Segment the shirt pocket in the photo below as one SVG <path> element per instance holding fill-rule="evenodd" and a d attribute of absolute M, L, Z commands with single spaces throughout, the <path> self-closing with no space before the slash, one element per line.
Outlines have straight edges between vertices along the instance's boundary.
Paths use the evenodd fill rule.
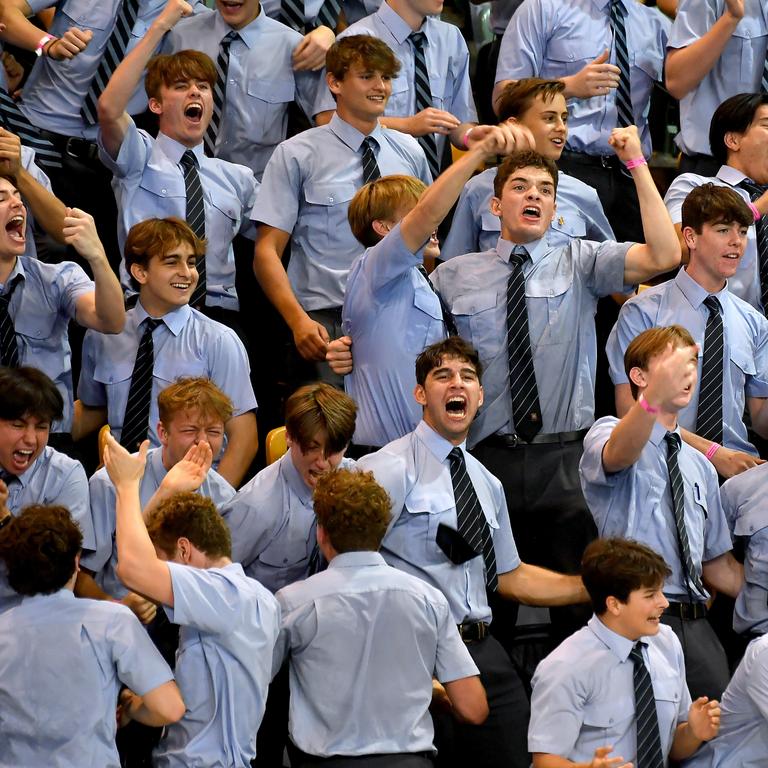
<path fill-rule="evenodd" d="M 160 390 L 182 377 L 208 378 L 210 374 L 205 361 L 194 356 L 194 352 L 189 351 L 187 354 L 169 355 L 156 355 L 153 372 L 153 376 L 161 382 Z"/>
<path fill-rule="evenodd" d="M 161 211 L 169 216 L 171 208 L 183 219 L 186 211 L 186 188 L 182 174 L 169 174 L 167 170 L 162 172 L 147 166 L 141 177 L 139 185 L 145 196 L 150 199 L 150 205 L 162 215 Z M 159 200 L 168 200 L 164 204 Z M 153 197 L 158 199 L 153 201 Z"/>
<path fill-rule="evenodd" d="M 630 696 L 613 696 L 605 697 L 601 696 L 599 700 L 590 702 L 585 705 L 583 713 L 583 734 L 585 747 L 587 742 L 596 746 L 613 743 L 617 735 L 627 731 L 631 720 L 635 717 L 634 697 Z"/>
<path fill-rule="evenodd" d="M 294 100 L 295 86 L 293 79 L 273 80 L 266 80 L 258 78 L 250 78 L 247 84 L 248 123 L 246 125 L 253 140 L 263 145 L 275 144 L 281 141 L 284 135 L 284 124 L 286 120 L 288 104 Z"/>
<path fill-rule="evenodd" d="M 335 266 L 334 262 L 340 262 L 338 257 L 346 254 L 338 254 L 341 233 L 345 231 L 351 234 L 347 218 L 348 205 L 357 190 L 353 183 L 341 183 L 321 182 L 319 183 L 307 183 L 304 187 L 304 197 L 307 205 L 314 209 L 312 225 L 314 249 L 321 252 L 326 251 L 328 258 L 328 266 Z M 350 265 L 346 264 L 347 270 Z"/>
<path fill-rule="evenodd" d="M 633 52 L 631 58 L 632 66 L 640 70 L 652 81 L 657 82 L 661 80 L 663 69 L 664 59 L 660 52 L 652 48 L 645 47 L 640 50 Z"/>
<path fill-rule="evenodd" d="M 662 744 L 671 742 L 672 730 L 676 726 L 681 699 L 681 687 L 684 683 L 679 677 L 669 676 L 656 678 L 652 677 L 652 684 L 656 706 Z"/>
<path fill-rule="evenodd" d="M 688 506 L 688 513 L 686 517 L 686 526 L 692 558 L 695 564 L 703 559 L 705 538 L 705 531 L 709 515 L 706 488 L 701 481 L 696 481 L 684 476 L 684 490 L 689 502 Z"/>
<path fill-rule="evenodd" d="M 547 275 L 544 279 L 533 275 L 526 280 L 525 293 L 528 305 L 529 323 L 531 342 L 534 347 L 570 344 L 574 339 L 577 328 L 578 309 L 575 305 L 577 298 L 574 294 L 572 272 L 564 274 Z M 546 323 L 541 314 L 546 307 Z"/>
<path fill-rule="evenodd" d="M 415 111 L 411 106 L 411 87 L 410 82 L 403 69 L 401 69 L 401 74 L 391 81 L 392 87 L 391 95 L 387 103 L 387 114 L 396 115 L 404 115 Z"/>
<path fill-rule="evenodd" d="M 206 236 L 209 243 L 215 244 L 215 250 L 219 252 L 224 251 L 223 244 L 230 242 L 240 229 L 242 213 L 242 205 L 239 199 L 233 195 L 220 190 L 214 190 L 206 210 Z M 231 255 L 232 263 L 230 268 L 234 271 L 234 256 Z M 208 253 L 212 250 L 209 245 Z M 225 252 L 229 251 L 228 247 Z"/>
<path fill-rule="evenodd" d="M 82 29 L 105 30 L 111 28 L 117 13 L 115 2 L 93 2 L 93 0 L 67 0 L 61 11 L 72 20 L 76 26 Z"/>
<path fill-rule="evenodd" d="M 408 353 L 416 355 L 422 351 L 427 345 L 427 339 L 434 338 L 440 335 L 443 317 L 439 299 L 436 293 L 427 286 L 415 288 L 413 300 L 413 310 L 410 316 L 406 331 L 405 346 Z"/>
<path fill-rule="evenodd" d="M 549 69 L 552 73 L 562 75 L 571 75 L 577 73 L 588 63 L 602 54 L 605 48 L 600 46 L 599 41 L 594 43 L 587 40 L 575 40 L 570 35 L 561 37 L 555 37 L 549 40 L 546 51 L 543 70 Z M 542 73 L 541 77 L 550 76 Z"/>
<path fill-rule="evenodd" d="M 720 71 L 727 73 L 733 73 L 734 78 L 743 82 L 753 81 L 762 71 L 765 58 L 765 38 L 768 33 L 768 25 L 762 13 L 753 14 L 747 13 L 740 21 L 721 55 Z"/>
<path fill-rule="evenodd" d="M 499 352 L 502 346 L 506 341 L 506 328 L 498 324 L 504 322 L 505 312 L 499 306 L 500 302 L 505 302 L 505 297 L 498 295 L 496 291 L 479 291 L 458 296 L 455 298 L 451 307 L 452 314 L 456 316 L 465 315 L 469 326 L 472 340 L 482 360 L 487 361 L 492 360 Z"/>
<path fill-rule="evenodd" d="M 14 319 L 15 333 L 22 337 L 22 344 L 29 346 L 32 357 L 28 364 L 32 364 L 45 371 L 50 378 L 57 382 L 64 373 L 70 371 L 70 360 L 69 347 L 64 348 L 66 341 L 66 325 L 61 329 L 55 329 L 60 316 L 55 308 L 36 301 L 36 302 L 22 302 L 19 311 Z"/>
<path fill-rule="evenodd" d="M 437 530 L 440 523 L 444 523 L 455 530 L 457 526 L 455 503 L 452 490 L 417 486 L 405 501 L 405 512 L 408 516 L 408 523 L 405 527 L 408 541 L 405 547 L 406 551 L 415 551 L 419 562 L 425 557 L 425 564 L 438 564 L 446 562 L 446 557 L 436 543 Z"/>
<path fill-rule="evenodd" d="M 586 235 L 586 221 L 578 209 L 574 208 L 567 212 L 567 216 L 558 216 L 557 212 L 548 232 L 547 242 L 550 247 L 554 247 L 562 245 L 567 245 L 571 239 L 583 239 Z"/>

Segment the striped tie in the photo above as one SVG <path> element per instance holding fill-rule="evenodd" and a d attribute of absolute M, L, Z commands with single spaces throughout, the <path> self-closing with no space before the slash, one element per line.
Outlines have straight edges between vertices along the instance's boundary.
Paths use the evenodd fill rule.
<path fill-rule="evenodd" d="M 525 296 L 525 279 L 523 271 L 523 264 L 528 256 L 526 249 L 518 245 L 510 256 L 510 263 L 512 270 L 509 276 L 507 290 L 507 345 L 509 368 L 510 393 L 512 402 L 512 413 L 515 432 L 526 441 L 530 441 L 541 429 L 541 410 L 530 342 L 528 317 Z"/>
<path fill-rule="evenodd" d="M 81 109 L 81 115 L 85 122 L 91 125 L 96 124 L 98 120 L 97 106 L 99 98 L 113 73 L 124 57 L 131 38 L 131 33 L 138 17 L 140 0 L 124 0 L 116 16 L 115 25 L 109 38 L 95 74 L 90 84 Z"/>
<path fill-rule="evenodd" d="M 370 136 L 366 136 L 363 140 L 361 145 L 362 153 L 363 175 L 363 184 L 366 184 L 377 179 L 381 176 L 374 151 L 374 147 L 378 147 L 378 142 Z"/>
<path fill-rule="evenodd" d="M 765 59 L 763 65 L 760 90 L 763 93 L 768 93 L 768 48 L 766 48 Z"/>
<path fill-rule="evenodd" d="M 424 49 L 426 36 L 424 32 L 412 32 L 408 38 L 414 48 L 414 72 L 415 110 L 417 114 L 425 109 L 433 107 L 433 103 L 429 78 Z M 418 137 L 418 141 L 425 153 L 433 179 L 436 179 L 440 172 L 440 163 L 434 134 L 428 134 Z"/>
<path fill-rule="evenodd" d="M 136 451 L 141 443 L 147 437 L 153 376 L 154 358 L 153 332 L 156 327 L 162 324 L 162 320 L 147 317 L 142 323 L 144 328 L 137 350 L 122 427 L 120 443 L 129 451 Z"/>
<path fill-rule="evenodd" d="M 616 90 L 617 126 L 624 127 L 635 124 L 631 99 L 629 60 L 624 17 L 627 11 L 621 0 L 612 0 L 610 11 L 610 21 L 614 38 L 616 57 L 616 64 L 620 71 L 620 77 L 619 84 Z"/>
<path fill-rule="evenodd" d="M 664 768 L 665 763 L 661 747 L 661 743 L 655 699 L 650 675 L 645 663 L 642 652 L 645 643 L 638 641 L 631 650 L 629 656 L 633 663 L 633 678 L 635 701 L 636 739 L 636 758 L 633 762 L 634 768 Z"/>
<path fill-rule="evenodd" d="M 211 157 L 215 155 L 215 147 L 221 124 L 224 103 L 226 96 L 227 75 L 229 63 L 230 47 L 233 41 L 241 38 L 237 31 L 230 31 L 220 41 L 218 54 L 216 62 L 217 78 L 213 92 L 213 110 L 211 120 L 204 136 L 204 145 L 206 154 Z"/>
<path fill-rule="evenodd" d="M 457 336 L 459 335 L 455 321 L 453 316 L 445 301 L 440 293 L 429 279 L 427 271 L 423 264 L 419 264 L 416 268 L 425 280 L 430 288 L 435 294 L 439 300 L 443 322 L 445 326 L 445 329 L 449 336 Z"/>
<path fill-rule="evenodd" d="M 703 301 L 709 312 L 705 330 L 704 345 L 696 424 L 696 435 L 721 444 L 723 433 L 723 381 L 724 371 L 723 362 L 724 350 L 723 323 L 720 311 L 720 303 L 716 296 L 710 295 Z"/>
<path fill-rule="evenodd" d="M 278 20 L 287 26 L 303 34 L 306 26 L 304 0 L 281 0 L 278 15 Z"/>
<path fill-rule="evenodd" d="M 55 149 L 51 142 L 39 135 L 39 131 L 26 117 L 8 93 L 0 88 L 0 125 L 10 132 L 15 134 L 19 137 L 21 144 L 35 151 L 35 160 L 38 166 L 49 169 L 62 169 L 62 160 L 61 153 Z"/>
<path fill-rule="evenodd" d="M 186 221 L 195 234 L 201 239 L 205 239 L 205 208 L 202 188 L 197 168 L 197 158 L 192 150 L 186 150 L 179 161 L 183 170 L 186 193 Z M 203 254 L 197 261 L 198 282 L 190 300 L 190 305 L 194 307 L 205 305 L 206 287 L 206 272 L 205 255 Z"/>
<path fill-rule="evenodd" d="M 498 585 L 494 547 L 490 529 L 467 471 L 463 451 L 458 447 L 454 447 L 449 454 L 450 471 L 457 514 L 457 524 L 458 532 L 470 548 L 483 556 L 486 575 L 486 586 L 494 592 Z"/>
<path fill-rule="evenodd" d="M 760 285 L 761 289 L 761 297 L 764 315 L 768 308 L 768 217 L 763 216 L 755 223 Z M 768 187 L 757 184 L 748 179 L 744 179 L 736 185 L 747 191 L 753 203 L 765 193 Z"/>
<path fill-rule="evenodd" d="M 4 294 L 0 295 L 0 365 L 13 368 L 18 367 L 19 363 L 18 347 L 13 319 L 10 314 L 10 302 L 14 292 L 23 278 L 19 273 L 13 280 Z"/>
<path fill-rule="evenodd" d="M 685 521 L 684 504 L 684 485 L 678 462 L 678 455 L 681 448 L 681 439 L 677 433 L 667 432 L 664 437 L 668 448 L 667 460 L 674 519 L 677 535 L 680 560 L 687 589 L 693 603 L 694 596 L 690 593 L 692 586 L 702 598 L 707 596 L 697 570 L 693 562 L 691 554 L 688 534 Z"/>
<path fill-rule="evenodd" d="M 337 0 L 324 0 L 317 17 L 317 24 L 327 26 L 332 30 L 336 29 L 341 10 L 341 3 Z"/>

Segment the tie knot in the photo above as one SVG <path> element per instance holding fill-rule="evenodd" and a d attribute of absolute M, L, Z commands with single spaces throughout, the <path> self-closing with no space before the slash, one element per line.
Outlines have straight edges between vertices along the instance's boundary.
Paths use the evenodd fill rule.
<path fill-rule="evenodd" d="M 420 32 L 412 32 L 408 37 L 408 38 L 414 47 L 420 50 L 423 50 L 424 44 L 426 37 L 424 32 L 418 31 Z"/>
<path fill-rule="evenodd" d="M 464 457 L 460 447 L 456 446 L 451 449 L 448 455 L 448 457 L 452 466 L 456 465 L 460 465 L 464 463 Z"/>
<path fill-rule="evenodd" d="M 721 305 L 717 297 L 713 295 L 708 295 L 703 302 L 709 310 L 711 314 L 720 312 Z"/>
<path fill-rule="evenodd" d="M 373 152 L 379 146 L 376 139 L 370 136 L 366 136 L 361 143 L 361 147 L 364 151 L 368 151 Z"/>
<path fill-rule="evenodd" d="M 231 43 L 240 38 L 239 32 L 232 30 L 223 37 L 220 42 L 220 46 L 224 46 L 228 47 Z"/>
<path fill-rule="evenodd" d="M 626 9 L 622 1 L 623 0 L 611 0 L 610 11 L 612 16 L 618 15 L 622 16 L 622 17 L 626 15 Z"/>
<path fill-rule="evenodd" d="M 679 434 L 672 432 L 667 432 L 664 438 L 667 444 L 670 453 L 675 453 L 680 450 L 681 445 L 680 438 Z"/>
<path fill-rule="evenodd" d="M 520 267 L 524 263 L 528 257 L 528 252 L 526 248 L 522 246 L 516 246 L 512 251 L 510 255 L 510 263 L 516 268 Z"/>
<path fill-rule="evenodd" d="M 750 196 L 750 198 L 753 202 L 765 192 L 768 187 L 758 184 L 750 179 L 746 178 L 737 184 L 738 187 L 747 191 Z"/>
<path fill-rule="evenodd" d="M 158 319 L 147 317 L 143 322 L 145 332 L 153 332 L 157 327 L 163 323 L 163 319 Z"/>
<path fill-rule="evenodd" d="M 197 167 L 197 159 L 193 151 L 188 149 L 183 154 L 180 160 L 180 164 L 184 167 L 185 171 L 192 167 Z"/>
<path fill-rule="evenodd" d="M 645 646 L 645 642 L 637 641 L 633 646 L 630 652 L 629 657 L 635 663 L 645 664 L 644 659 L 642 654 L 642 650 Z"/>

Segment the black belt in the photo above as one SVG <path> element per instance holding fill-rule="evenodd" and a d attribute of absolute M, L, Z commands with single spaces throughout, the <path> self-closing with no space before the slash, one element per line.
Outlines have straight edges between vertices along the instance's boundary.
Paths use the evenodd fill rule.
<path fill-rule="evenodd" d="M 594 166 L 621 172 L 627 174 L 627 172 L 621 160 L 615 155 L 593 155 L 581 152 L 577 152 L 565 149 L 562 153 L 561 157 L 565 160 L 570 161 L 584 165 Z"/>
<path fill-rule="evenodd" d="M 83 161 L 91 162 L 99 160 L 99 150 L 96 142 L 78 137 L 72 137 L 56 133 L 43 129 L 38 129 L 40 135 L 51 142 L 57 151 L 66 156 Z"/>
<path fill-rule="evenodd" d="M 511 448 L 515 448 L 530 444 L 565 444 L 583 440 L 588 431 L 587 429 L 556 433 L 539 433 L 527 441 L 515 434 L 503 435 L 494 434 L 485 439 L 480 443 L 496 447 Z"/>
<path fill-rule="evenodd" d="M 691 603 L 670 601 L 668 607 L 663 611 L 664 615 L 674 616 L 683 620 L 690 620 L 704 618 L 707 616 L 708 610 L 706 604 L 702 603 Z"/>
<path fill-rule="evenodd" d="M 465 643 L 476 642 L 483 640 L 490 635 L 490 624 L 478 621 L 468 621 L 457 625 L 460 636 Z"/>

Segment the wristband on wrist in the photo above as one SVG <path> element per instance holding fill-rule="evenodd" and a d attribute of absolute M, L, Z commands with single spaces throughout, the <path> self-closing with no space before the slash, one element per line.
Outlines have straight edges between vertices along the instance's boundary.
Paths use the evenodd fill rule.
<path fill-rule="evenodd" d="M 462 144 L 465 149 L 469 149 L 468 140 L 469 137 L 474 127 L 475 126 L 471 126 L 465 133 L 462 138 Z"/>
<path fill-rule="evenodd" d="M 645 158 L 641 156 L 642 157 L 635 158 L 625 162 L 626 169 L 631 170 L 638 167 L 643 165 L 647 165 L 647 162 Z"/>
<path fill-rule="evenodd" d="M 721 445 L 715 442 L 713 442 L 710 446 L 705 455 L 707 459 L 711 461 L 713 456 L 720 447 L 721 449 Z"/>
<path fill-rule="evenodd" d="M 758 209 L 753 202 L 747 202 L 748 206 L 752 212 L 755 222 L 759 221 L 762 217 L 762 215 Z"/>
<path fill-rule="evenodd" d="M 657 407 L 655 407 L 648 403 L 643 394 L 641 394 L 637 401 L 641 408 L 651 415 L 657 415 L 661 410 Z"/>
<path fill-rule="evenodd" d="M 59 39 L 54 36 L 47 34 L 40 39 L 35 49 L 35 53 L 37 57 L 41 57 L 46 52 L 45 48 L 47 44 Z"/>

